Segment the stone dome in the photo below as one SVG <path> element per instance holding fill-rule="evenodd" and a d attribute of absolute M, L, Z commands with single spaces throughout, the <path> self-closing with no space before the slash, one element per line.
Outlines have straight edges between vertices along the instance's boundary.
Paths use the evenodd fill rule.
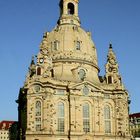
<path fill-rule="evenodd" d="M 85 69 L 85 71 L 89 71 L 89 79 L 93 80 L 98 79 L 98 73 L 99 71 L 97 63 L 97 58 L 96 49 L 94 44 L 91 38 L 91 34 L 90 32 L 86 32 L 79 26 L 72 24 L 65 24 L 61 25 L 57 25 L 55 29 L 50 32 L 45 33 L 44 38 L 41 45 L 41 52 L 45 50 L 46 50 L 46 54 L 52 59 L 53 65 L 57 79 L 68 80 L 73 81 L 80 79 L 72 76 L 72 70 L 76 70 L 75 71 L 74 73 L 78 73 L 79 69 Z M 90 74 L 92 74 L 94 78 L 91 79 Z M 73 77 L 73 79 L 74 80 L 70 79 Z M 63 66 L 63 71 L 62 69 Z"/>
<path fill-rule="evenodd" d="M 78 62 L 79 61 L 82 63 L 87 63 L 94 66 L 94 67 L 98 68 L 97 63 L 97 56 L 95 46 L 91 38 L 91 34 L 89 32 L 85 32 L 81 27 L 74 25 L 60 25 L 62 26 L 57 26 L 53 31 L 48 34 L 47 38 L 49 46 L 48 47 L 48 53 L 50 53 L 52 58 L 55 61 L 64 59 L 62 60 L 65 61 L 74 61 Z"/>
<path fill-rule="evenodd" d="M 40 47 L 40 54 L 47 55 L 51 59 L 53 67 L 54 73 L 54 77 L 59 80 L 63 80 L 72 81 L 76 82 L 80 80 L 97 81 L 99 81 L 98 74 L 99 70 L 97 62 L 97 56 L 96 49 L 91 37 L 91 33 L 83 30 L 80 25 L 80 20 L 78 16 L 78 1 L 72 0 L 61 0 L 60 3 L 60 18 L 59 18 L 57 26 L 50 32 L 45 32 L 44 37 Z M 83 78 L 79 78 L 82 77 L 83 75 Z M 42 57 L 41 55 L 39 56 Z"/>

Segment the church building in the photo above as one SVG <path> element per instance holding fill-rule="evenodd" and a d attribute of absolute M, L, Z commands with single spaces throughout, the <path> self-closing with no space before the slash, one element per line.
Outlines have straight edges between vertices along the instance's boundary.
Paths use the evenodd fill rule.
<path fill-rule="evenodd" d="M 79 0 L 60 0 L 59 6 L 60 8 L 60 15 L 56 27 L 50 32 L 44 33 L 43 38 L 41 42 L 39 51 L 35 59 L 33 56 L 29 69 L 24 85 L 20 90 L 18 100 L 17 99 L 18 107 L 19 129 L 20 140 L 130 140 L 129 123 L 129 95 L 122 82 L 121 76 L 119 73 L 119 68 L 117 60 L 111 44 L 109 44 L 109 50 L 107 56 L 107 61 L 105 67 L 105 75 L 101 76 L 99 74 L 100 70 L 98 66 L 96 48 L 92 40 L 91 33 L 86 31 L 82 28 L 78 14 L 78 8 Z"/>

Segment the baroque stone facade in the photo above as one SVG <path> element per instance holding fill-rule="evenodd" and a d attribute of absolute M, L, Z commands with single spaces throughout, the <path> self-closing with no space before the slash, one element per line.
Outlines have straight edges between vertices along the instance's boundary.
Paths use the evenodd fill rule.
<path fill-rule="evenodd" d="M 131 114 L 129 115 L 130 123 L 130 131 L 133 137 L 135 138 L 139 138 L 140 140 L 140 113 L 133 113 L 135 114 Z"/>
<path fill-rule="evenodd" d="M 96 49 L 91 37 L 91 33 L 83 30 L 80 25 L 80 20 L 78 16 L 78 6 L 79 0 L 60 0 L 60 17 L 55 28 L 50 32 L 46 32 L 40 45 L 40 50 L 35 61 L 33 56 L 24 85 L 20 90 L 18 101 L 17 99 L 19 115 L 20 139 L 25 140 L 80 140 L 130 140 L 129 126 L 128 103 L 129 96 L 127 91 L 124 87 L 119 72 L 118 64 L 111 44 L 110 44 L 105 68 L 106 72 L 104 76 L 99 76 L 99 72 Z"/>
<path fill-rule="evenodd" d="M 13 123 L 16 123 L 13 121 L 9 121 L 3 120 L 5 121 L 0 122 L 0 140 L 10 140 L 10 137 L 9 130 L 11 127 Z"/>

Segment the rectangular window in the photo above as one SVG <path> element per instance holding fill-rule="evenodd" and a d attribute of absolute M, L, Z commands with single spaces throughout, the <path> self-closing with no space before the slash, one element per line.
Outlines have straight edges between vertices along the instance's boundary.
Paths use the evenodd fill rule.
<path fill-rule="evenodd" d="M 87 103 L 83 105 L 83 131 L 86 132 L 90 132 L 90 118 L 89 105 Z"/>
<path fill-rule="evenodd" d="M 64 118 L 58 118 L 58 131 L 60 132 L 64 132 Z"/>
<path fill-rule="evenodd" d="M 56 93 L 58 95 L 64 95 L 64 90 L 57 90 Z"/>
<path fill-rule="evenodd" d="M 36 119 L 36 131 L 40 131 L 41 129 L 41 118 L 39 117 L 37 118 Z"/>
<path fill-rule="evenodd" d="M 112 84 L 112 76 L 108 76 L 108 84 Z"/>
<path fill-rule="evenodd" d="M 105 99 L 110 99 L 110 95 L 107 94 L 105 95 L 104 96 Z"/>
<path fill-rule="evenodd" d="M 111 117 L 110 106 L 106 105 L 104 108 L 104 121 L 105 125 L 104 123 L 105 130 L 105 133 L 111 133 Z"/>
<path fill-rule="evenodd" d="M 111 124 L 110 120 L 105 120 L 105 133 L 111 133 Z"/>
<path fill-rule="evenodd" d="M 84 132 L 90 132 L 90 124 L 89 119 L 83 119 L 83 128 Z"/>
<path fill-rule="evenodd" d="M 65 117 L 64 112 L 64 103 L 60 102 L 58 104 L 58 131 L 60 132 L 64 132 L 64 115 Z"/>

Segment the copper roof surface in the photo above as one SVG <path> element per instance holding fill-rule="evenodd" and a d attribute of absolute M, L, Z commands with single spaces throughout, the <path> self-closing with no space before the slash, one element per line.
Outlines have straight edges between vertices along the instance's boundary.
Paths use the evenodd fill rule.
<path fill-rule="evenodd" d="M 6 120 L 0 122 L 0 130 L 8 130 L 10 127 L 15 121 L 4 121 Z"/>
<path fill-rule="evenodd" d="M 135 114 L 130 114 L 129 117 L 132 118 L 137 117 L 135 118 L 140 118 L 140 113 L 133 113 Z"/>

